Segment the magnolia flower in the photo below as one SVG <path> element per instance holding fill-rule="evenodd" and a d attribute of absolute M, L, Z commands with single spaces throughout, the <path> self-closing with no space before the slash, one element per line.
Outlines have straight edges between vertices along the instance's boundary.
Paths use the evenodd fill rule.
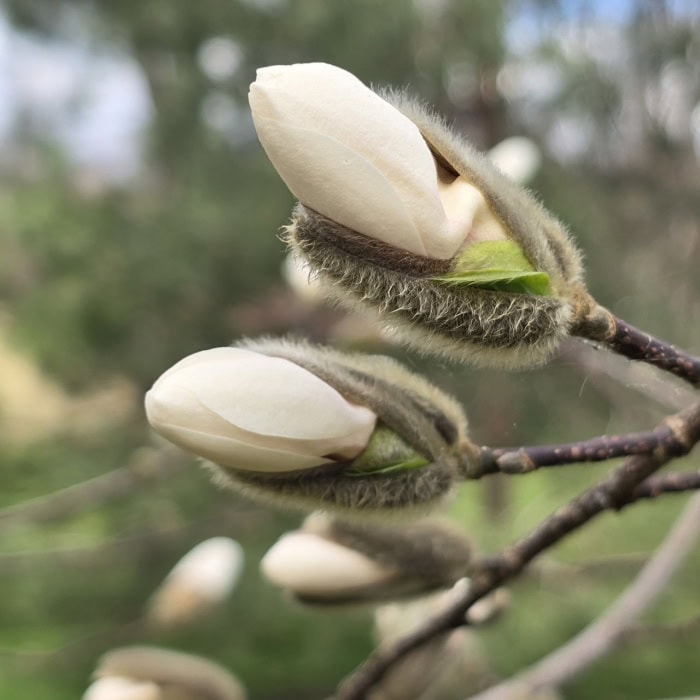
<path fill-rule="evenodd" d="M 488 207 L 481 192 L 465 176 L 455 176 L 437 163 L 416 125 L 389 103 L 363 85 L 355 76 L 337 67 L 321 63 L 260 68 L 250 89 L 249 100 L 258 136 L 269 158 L 293 194 L 307 207 L 350 229 L 418 255 L 441 259 L 451 258 L 468 242 L 507 239 L 504 228 Z"/>
<path fill-rule="evenodd" d="M 148 616 L 151 621 L 163 625 L 175 625 L 189 622 L 208 612 L 217 605 L 223 603 L 232 591 L 240 575 L 243 565 L 243 550 L 236 541 L 226 537 L 216 537 L 201 542 L 186 554 L 174 567 L 153 596 L 149 604 Z"/>
<path fill-rule="evenodd" d="M 239 348 L 223 347 L 196 353 L 182 360 L 162 375 L 146 395 L 145 406 L 148 420 L 156 431 L 177 445 L 224 466 L 257 472 L 284 472 L 312 468 L 357 456 L 366 446 L 375 426 L 376 416 L 371 410 L 348 401 L 335 389 L 315 375 L 291 361 Z"/>
<path fill-rule="evenodd" d="M 155 647 L 135 646 L 112 650 L 102 657 L 94 674 L 96 679 L 83 696 L 83 700 L 176 700 L 246 700 L 245 690 L 234 676 L 224 668 L 202 657 Z"/>

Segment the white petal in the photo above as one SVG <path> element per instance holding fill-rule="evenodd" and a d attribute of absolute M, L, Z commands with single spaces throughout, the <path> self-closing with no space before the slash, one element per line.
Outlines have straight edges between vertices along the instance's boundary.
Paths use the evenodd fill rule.
<path fill-rule="evenodd" d="M 181 426 L 164 424 L 159 426 L 158 432 L 176 445 L 221 465 L 247 471 L 262 472 L 285 472 L 306 469 L 332 463 L 332 460 L 310 455 L 300 454 L 272 449 L 257 445 L 252 445 L 240 442 L 230 437 L 221 437 L 185 428 Z"/>
<path fill-rule="evenodd" d="M 356 551 L 311 533 L 295 532 L 283 536 L 267 553 L 261 562 L 262 573 L 274 584 L 302 595 L 325 596 L 329 597 L 365 587 L 371 587 L 390 580 L 394 575 L 393 571 L 382 566 Z"/>
<path fill-rule="evenodd" d="M 376 423 L 376 415 L 365 407 L 350 403 L 332 387 L 313 374 L 289 361 L 235 348 L 218 348 L 189 356 L 166 372 L 146 395 L 145 406 L 149 422 L 160 433 L 182 447 L 224 465 L 255 470 L 289 471 L 328 463 L 325 455 L 351 459 L 365 448 Z"/>
<path fill-rule="evenodd" d="M 342 223 L 370 236 L 417 253 L 446 258 L 454 254 L 461 241 L 451 236 L 439 200 L 432 155 L 415 124 L 346 71 L 330 65 L 317 63 L 270 67 L 258 70 L 256 82 L 252 84 L 249 98 L 257 130 L 267 153 L 291 189 L 305 204 L 336 220 L 334 214 L 346 217 Z M 392 219 L 383 220 L 387 206 L 379 203 L 380 196 L 386 197 L 386 186 L 375 192 L 379 180 L 365 163 L 371 163 L 387 182 L 417 231 L 422 245 L 418 245 L 404 227 L 405 214 L 396 218 L 396 207 L 391 205 Z M 370 210 L 357 213 L 358 201 Z M 324 210 L 318 206 L 330 206 L 332 211 Z M 307 166 L 306 154 L 313 154 Z"/>
<path fill-rule="evenodd" d="M 426 255 L 425 247 L 405 201 L 401 197 L 385 174 L 364 157 L 341 142 L 315 130 L 293 127 L 281 121 L 257 118 L 256 126 L 260 140 L 270 160 L 294 196 L 307 206 L 340 224 L 360 233 L 421 255 Z"/>
<path fill-rule="evenodd" d="M 369 409 L 351 404 L 332 387 L 310 372 L 288 360 L 250 352 L 243 357 L 232 348 L 228 356 L 217 351 L 209 357 L 200 356 L 200 362 L 188 364 L 169 376 L 169 385 L 191 391 L 202 405 L 226 421 L 247 432 L 270 436 L 292 438 L 296 440 L 327 439 L 355 433 L 364 429 L 370 434 L 374 427 L 375 417 Z"/>
<path fill-rule="evenodd" d="M 507 240 L 508 237 L 504 227 L 488 206 L 482 193 L 463 176 L 454 177 L 438 166 L 438 184 L 440 197 L 450 226 L 466 245 L 480 241 Z"/>
<path fill-rule="evenodd" d="M 83 696 L 83 700 L 160 700 L 161 694 L 157 685 L 151 682 L 137 681 L 117 676 L 101 678 L 92 683 Z"/>

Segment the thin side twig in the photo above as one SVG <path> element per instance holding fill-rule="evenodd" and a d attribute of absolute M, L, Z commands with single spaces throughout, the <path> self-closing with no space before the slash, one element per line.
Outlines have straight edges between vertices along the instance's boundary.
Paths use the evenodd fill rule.
<path fill-rule="evenodd" d="M 643 614 L 662 592 L 690 553 L 700 537 L 700 494 L 696 494 L 686 507 L 663 542 L 632 583 L 601 616 L 570 641 L 512 679 L 499 684 L 475 696 L 473 700 L 515 700 L 540 689 L 560 686 L 582 672 L 593 663 L 616 647 L 623 638 L 626 630 Z"/>
<path fill-rule="evenodd" d="M 622 507 L 632 491 L 642 482 L 668 461 L 689 452 L 700 439 L 700 403 L 662 421 L 673 430 L 677 438 L 675 443 L 660 445 L 652 454 L 632 456 L 600 483 L 584 492 L 547 518 L 526 536 L 496 556 L 483 560 L 481 566 L 475 566 L 471 587 L 451 605 L 430 619 L 422 626 L 389 648 L 377 651 L 353 674 L 341 683 L 336 696 L 338 700 L 359 700 L 366 697 L 371 688 L 378 683 L 390 667 L 410 652 L 436 636 L 450 629 L 467 624 L 465 614 L 475 602 L 502 584 L 518 575 L 533 559 L 604 511 Z"/>

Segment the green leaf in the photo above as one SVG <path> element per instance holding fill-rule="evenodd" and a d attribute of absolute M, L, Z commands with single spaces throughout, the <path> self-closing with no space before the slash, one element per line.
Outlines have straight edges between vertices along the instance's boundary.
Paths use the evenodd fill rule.
<path fill-rule="evenodd" d="M 405 460 L 397 463 L 371 469 L 362 470 L 351 468 L 345 471 L 344 475 L 352 477 L 363 477 L 381 474 L 389 474 L 421 468 L 429 464 L 428 460 L 420 456 L 414 458 Z"/>
<path fill-rule="evenodd" d="M 448 274 L 434 277 L 431 279 L 448 284 L 474 286 L 495 291 L 541 295 L 550 294 L 549 274 L 535 269 L 518 245 L 511 241 L 484 241 L 468 247 L 459 257 L 453 271 Z"/>
<path fill-rule="evenodd" d="M 431 462 L 407 444 L 402 438 L 389 428 L 380 424 L 373 433 L 365 450 L 354 459 L 350 467 L 343 472 L 346 476 L 357 477 L 362 477 L 380 474 L 390 474 L 420 468 L 425 466 Z"/>

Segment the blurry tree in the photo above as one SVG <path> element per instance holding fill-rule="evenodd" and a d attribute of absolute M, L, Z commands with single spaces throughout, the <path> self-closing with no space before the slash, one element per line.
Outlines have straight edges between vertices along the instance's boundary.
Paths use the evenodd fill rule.
<path fill-rule="evenodd" d="M 700 48 L 699 15 L 693 1 L 645 0 L 633 3 L 574 0 L 359 0 L 349 3 L 314 0 L 150 1 L 0 0 L 0 6 L 18 33 L 80 47 L 93 58 L 114 52 L 138 68 L 152 105 L 137 174 L 117 183 L 107 173 L 76 167 L 44 131 L 42 122 L 20 113 L 0 171 L 0 304 L 9 311 L 15 340 L 66 386 L 81 389 L 119 373 L 144 389 L 162 370 L 186 354 L 264 327 L 272 308 L 259 300 L 272 294 L 285 312 L 290 299 L 277 290 L 283 251 L 275 233 L 288 216 L 292 200 L 257 143 L 247 107 L 246 92 L 257 66 L 319 60 L 341 65 L 372 85 L 407 86 L 442 112 L 482 149 L 511 134 L 529 134 L 546 150 L 543 169 L 533 186 L 571 228 L 586 254 L 590 288 L 598 298 L 632 322 L 691 349 L 700 349 L 700 283 L 696 271 L 700 241 Z M 244 507 L 190 471 L 69 522 L 17 533 L 0 563 L 2 646 L 54 648 L 86 635 L 89 640 L 58 660 L 59 673 L 32 697 L 76 697 L 96 654 L 111 642 L 102 629 L 115 630 L 139 615 L 144 600 L 177 557 L 204 535 L 233 534 L 244 539 L 252 565 L 237 602 L 209 626 L 173 635 L 163 640 L 230 664 L 261 697 L 319 697 L 369 648 L 366 628 L 289 610 L 256 580 L 255 558 L 291 518 L 275 519 L 256 507 L 235 516 Z M 571 370 L 580 357 L 565 355 L 561 364 L 526 375 L 504 375 L 413 361 L 465 401 L 478 442 L 498 444 L 575 439 L 598 432 L 648 428 L 659 409 L 586 369 L 587 384 Z M 127 464 L 145 437 L 145 422 L 139 419 L 79 440 L 64 437 L 23 448 L 0 447 L 1 506 L 22 501 Z M 587 580 L 546 625 L 540 611 L 553 597 L 539 582 L 523 586 L 524 600 L 486 640 L 503 673 L 510 673 L 582 625 L 620 583 Z M 534 475 L 508 494 L 492 491 L 490 517 L 498 510 L 498 527 L 489 526 L 481 485 L 469 485 L 454 511 L 484 548 L 501 545 L 600 472 Z M 683 672 L 695 663 L 688 646 L 670 644 L 665 652 L 635 650 L 608 663 L 605 673 L 572 686 L 572 697 L 592 697 L 618 682 L 622 697 L 693 692 Z M 596 532 L 578 547 L 589 554 L 649 549 L 676 509 L 671 504 L 655 510 L 657 520 L 630 517 L 635 532 Z M 687 611 L 693 581 L 670 601 L 681 616 Z M 31 676 L 43 664 L 23 657 Z M 40 550 L 19 562 L 22 549 Z M 517 650 L 511 639 L 528 639 Z"/>

